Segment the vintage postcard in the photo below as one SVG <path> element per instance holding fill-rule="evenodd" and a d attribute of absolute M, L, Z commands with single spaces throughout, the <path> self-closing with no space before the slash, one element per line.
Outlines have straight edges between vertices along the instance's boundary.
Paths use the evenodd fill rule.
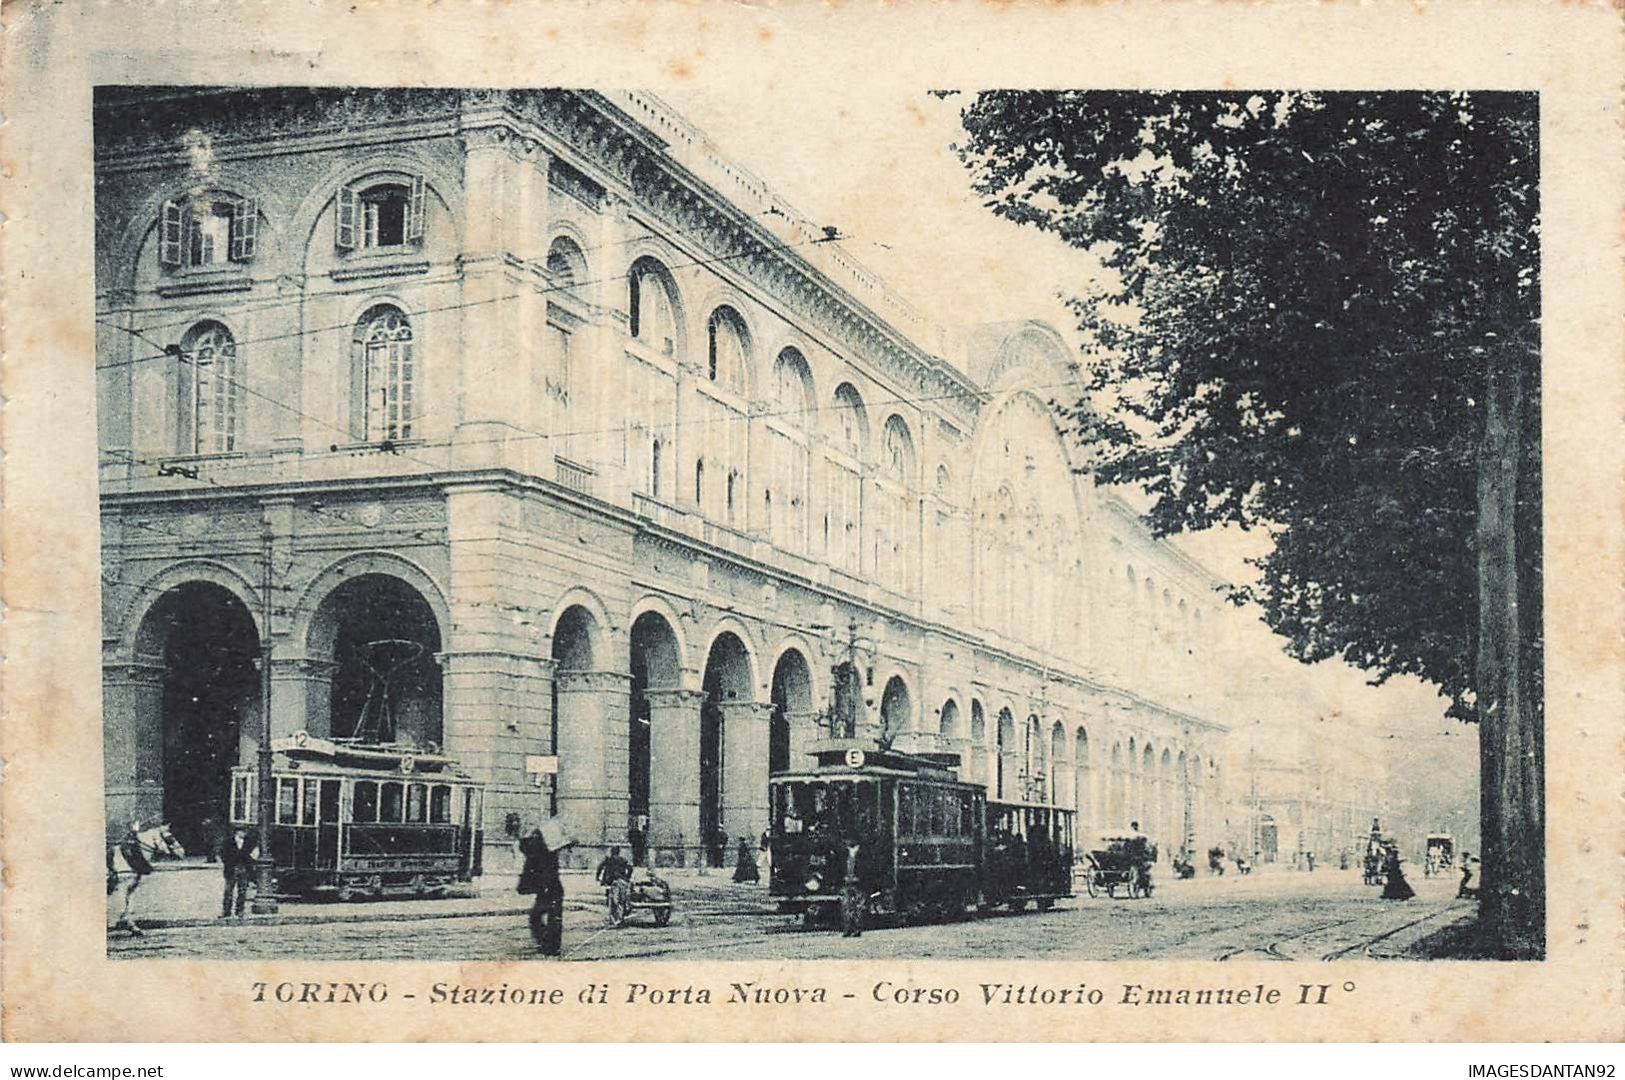
<path fill-rule="evenodd" d="M 204 4 L 11 6 L 4 78 L 4 542 L 3 1035 L 20 1040 L 1616 1040 L 1621 976 L 1621 27 L 1607 5 L 1216 5 Z"/>

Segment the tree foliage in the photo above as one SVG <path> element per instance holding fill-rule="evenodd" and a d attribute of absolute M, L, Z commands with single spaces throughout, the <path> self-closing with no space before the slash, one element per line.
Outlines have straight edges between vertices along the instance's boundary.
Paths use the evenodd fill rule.
<path fill-rule="evenodd" d="M 1259 580 L 1235 598 L 1257 602 L 1292 654 L 1309 662 L 1339 656 L 1382 679 L 1408 672 L 1437 683 L 1470 717 L 1476 634 L 1476 483 L 1486 369 L 1498 350 L 1538 372 L 1538 119 L 1533 96 L 1507 93 L 1075 92 L 983 92 L 961 110 L 967 138 L 958 149 L 992 212 L 1094 251 L 1109 271 L 1069 298 L 1088 341 L 1088 392 L 1059 407 L 1095 457 L 1091 466 L 1104 483 L 1141 485 L 1153 496 L 1148 519 L 1158 535 L 1228 524 L 1270 530 L 1274 549 L 1258 561 Z M 1538 584 L 1538 543 L 1527 570 Z M 1530 455 L 1538 491 L 1538 440 Z"/>

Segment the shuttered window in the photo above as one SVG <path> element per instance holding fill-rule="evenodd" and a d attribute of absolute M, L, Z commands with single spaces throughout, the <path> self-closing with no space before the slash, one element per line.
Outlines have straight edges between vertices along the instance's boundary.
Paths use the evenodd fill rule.
<path fill-rule="evenodd" d="M 250 262 L 256 255 L 259 218 L 257 199 L 229 194 L 205 194 L 183 201 L 165 201 L 160 220 L 159 263 L 166 268 L 201 267 L 233 262 Z"/>
<path fill-rule="evenodd" d="M 427 190 L 424 176 L 412 175 L 404 182 L 393 181 L 340 187 L 336 197 L 335 218 L 335 247 L 348 252 L 420 243 L 426 234 Z"/>

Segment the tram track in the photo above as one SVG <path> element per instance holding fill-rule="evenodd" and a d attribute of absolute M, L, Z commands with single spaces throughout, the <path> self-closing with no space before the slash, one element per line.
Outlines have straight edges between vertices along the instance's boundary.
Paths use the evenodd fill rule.
<path fill-rule="evenodd" d="M 1363 954 L 1367 959 L 1375 959 L 1379 958 L 1372 952 L 1373 947 L 1419 925 L 1444 916 L 1457 917 L 1463 909 L 1452 903 L 1443 908 L 1428 912 L 1418 918 L 1389 929 L 1382 933 L 1360 942 L 1325 953 L 1320 959 L 1324 961 L 1336 961 L 1347 957 L 1356 952 Z"/>
<path fill-rule="evenodd" d="M 1244 954 L 1256 952 L 1261 953 L 1275 960 L 1291 961 L 1299 958 L 1287 955 L 1281 951 L 1281 946 L 1289 942 L 1311 937 L 1315 934 L 1338 928 L 1359 921 L 1367 916 L 1363 914 L 1322 924 L 1275 938 L 1262 947 L 1250 945 L 1229 950 L 1214 957 L 1219 961 L 1227 961 Z"/>

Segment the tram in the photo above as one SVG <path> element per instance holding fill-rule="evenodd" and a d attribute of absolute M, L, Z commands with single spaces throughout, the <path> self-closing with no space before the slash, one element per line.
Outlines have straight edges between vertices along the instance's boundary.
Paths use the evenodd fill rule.
<path fill-rule="evenodd" d="M 332 894 L 341 900 L 390 894 L 426 897 L 472 881 L 481 874 L 483 787 L 440 753 L 399 744 L 374 744 L 319 738 L 301 732 L 272 742 L 275 819 L 271 824 L 269 851 L 280 893 L 298 895 Z M 230 813 L 232 824 L 257 827 L 258 768 L 244 765 L 232 771 Z"/>
<path fill-rule="evenodd" d="M 951 920 L 971 909 L 1020 911 L 1032 904 L 1045 911 L 1058 899 L 1070 897 L 1074 812 L 1046 805 L 987 800 L 985 786 L 959 780 L 957 754 L 904 754 L 857 740 L 827 740 L 814 746 L 815 768 L 771 778 L 771 866 L 769 890 L 782 912 L 801 915 L 804 925 L 812 927 L 838 910 L 849 843 L 859 844 L 859 876 L 873 914 Z"/>

